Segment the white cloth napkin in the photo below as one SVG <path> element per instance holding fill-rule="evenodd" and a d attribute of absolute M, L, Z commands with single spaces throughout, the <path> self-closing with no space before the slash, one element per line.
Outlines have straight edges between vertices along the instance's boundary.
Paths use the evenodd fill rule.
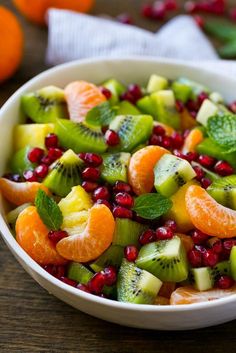
<path fill-rule="evenodd" d="M 106 57 L 116 57 L 132 55 L 153 56 L 179 59 L 192 61 L 197 66 L 203 66 L 206 68 L 231 75 L 236 75 L 236 62 L 220 60 L 215 50 L 208 39 L 198 27 L 193 19 L 189 16 L 182 15 L 174 18 L 161 28 L 157 33 L 153 33 L 134 26 L 124 25 L 108 19 L 100 18 L 64 10 L 50 9 L 48 15 L 48 24 L 49 30 L 47 55 L 46 60 L 50 65 L 54 65 L 74 60 L 101 56 Z"/>

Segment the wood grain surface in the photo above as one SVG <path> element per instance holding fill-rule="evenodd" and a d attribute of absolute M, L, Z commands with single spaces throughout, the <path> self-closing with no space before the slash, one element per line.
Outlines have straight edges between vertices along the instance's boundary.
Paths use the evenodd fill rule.
<path fill-rule="evenodd" d="M 171 353 L 175 352 L 182 353 L 211 352 L 209 353 L 235 352 L 236 342 L 236 323 L 232 322 L 221 326 L 186 332 L 161 332 L 132 329 L 104 322 L 77 311 L 49 294 L 36 284 L 17 262 L 0 239 L 0 353 L 31 353 L 35 352 L 46 353 L 58 353 L 62 352 L 71 353 L 77 352 L 86 353 L 155 353 Z M 0 87 L 0 106 L 16 89 L 33 76 L 47 68 L 44 61 L 47 39 L 47 30 L 31 24 L 19 16 L 24 29 L 26 39 L 24 60 L 20 69 L 12 79 Z M 97 14 L 105 13 L 114 16 L 127 11 L 133 15 L 137 24 L 151 30 L 156 30 L 160 24 L 143 20 L 139 15 L 139 8 L 142 1 L 134 0 L 97 0 L 96 6 L 93 12 Z M 0 5 L 6 5 L 13 9 L 11 1 L 0 0 Z"/>

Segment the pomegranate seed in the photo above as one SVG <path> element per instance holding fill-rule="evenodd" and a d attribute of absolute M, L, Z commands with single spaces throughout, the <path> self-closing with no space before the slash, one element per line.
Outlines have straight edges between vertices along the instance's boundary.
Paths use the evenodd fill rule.
<path fill-rule="evenodd" d="M 229 240 L 224 240 L 223 242 L 223 246 L 224 250 L 227 250 L 225 251 L 230 252 L 233 246 L 236 246 L 236 239 L 231 239 Z"/>
<path fill-rule="evenodd" d="M 163 140 L 163 136 L 155 135 L 157 134 L 152 134 L 149 140 L 149 145 L 162 145 Z"/>
<path fill-rule="evenodd" d="M 49 148 L 47 156 L 48 156 L 48 157 L 51 161 L 52 162 L 56 161 L 58 159 L 62 156 L 63 152 L 61 149 L 57 148 Z"/>
<path fill-rule="evenodd" d="M 143 5 L 143 6 L 141 10 L 141 14 L 145 17 L 148 18 L 152 18 L 152 5 L 147 4 Z"/>
<path fill-rule="evenodd" d="M 112 207 L 111 204 L 106 200 L 102 199 L 98 199 L 96 202 L 96 204 L 103 204 L 109 208 L 111 211 Z"/>
<path fill-rule="evenodd" d="M 23 175 L 26 181 L 31 182 L 37 182 L 38 180 L 37 176 L 35 175 L 34 171 L 30 170 L 27 170 L 23 172 Z"/>
<path fill-rule="evenodd" d="M 121 192 L 132 193 L 132 189 L 130 185 L 128 183 L 121 181 L 116 181 L 115 185 L 114 183 L 113 191 L 119 193 L 117 192 Z"/>
<path fill-rule="evenodd" d="M 162 139 L 162 146 L 167 149 L 170 148 L 172 148 L 172 138 L 168 136 L 163 136 Z"/>
<path fill-rule="evenodd" d="M 183 146 L 184 140 L 183 136 L 179 133 L 178 132 L 174 132 L 171 137 L 172 139 L 172 144 L 173 148 L 179 149 Z"/>
<path fill-rule="evenodd" d="M 93 192 L 98 186 L 98 184 L 94 182 L 86 181 L 85 180 L 82 184 L 82 186 L 86 192 Z"/>
<path fill-rule="evenodd" d="M 114 285 L 116 283 L 117 279 L 117 272 L 115 267 L 113 266 L 109 266 L 107 267 L 102 271 L 105 277 L 105 285 L 110 286 Z"/>
<path fill-rule="evenodd" d="M 42 164 L 38 166 L 37 166 L 34 171 L 35 175 L 40 178 L 45 178 L 48 173 L 48 166 L 46 164 Z"/>
<path fill-rule="evenodd" d="M 176 231 L 177 227 L 177 225 L 175 221 L 173 220 L 167 220 L 164 225 L 165 227 L 169 228 L 174 232 Z"/>
<path fill-rule="evenodd" d="M 234 21 L 236 21 L 236 8 L 232 8 L 234 9 L 231 9 L 229 15 L 230 13 L 230 18 Z"/>
<path fill-rule="evenodd" d="M 197 267 L 201 267 L 202 263 L 202 256 L 201 252 L 198 251 L 198 250 L 192 249 L 194 250 L 190 250 L 187 255 L 188 255 L 188 259 L 192 267 L 197 268 Z"/>
<path fill-rule="evenodd" d="M 173 230 L 171 228 L 167 227 L 160 227 L 158 228 L 157 228 L 156 232 L 156 236 L 157 240 L 164 240 L 173 238 L 174 234 Z"/>
<path fill-rule="evenodd" d="M 199 252 L 203 254 L 204 253 L 205 253 L 207 249 L 202 245 L 195 245 L 194 248 L 199 251 Z"/>
<path fill-rule="evenodd" d="M 61 281 L 71 286 L 76 287 L 77 286 L 77 282 L 66 277 L 63 276 L 59 278 Z"/>
<path fill-rule="evenodd" d="M 109 200 L 110 196 L 110 194 L 108 188 L 104 186 L 101 186 L 94 190 L 93 196 L 93 200 L 96 201 L 99 199 Z"/>
<path fill-rule="evenodd" d="M 114 131 L 110 129 L 108 129 L 105 134 L 106 143 L 110 146 L 114 146 L 119 144 L 120 142 L 120 138 L 117 132 Z"/>
<path fill-rule="evenodd" d="M 234 282 L 234 280 L 230 277 L 226 275 L 222 275 L 216 282 L 216 286 L 219 288 L 223 289 L 227 289 L 233 286 Z"/>
<path fill-rule="evenodd" d="M 3 178 L 16 182 L 21 182 L 23 181 L 21 176 L 18 174 L 6 173 L 8 174 L 5 174 L 4 173 Z"/>
<path fill-rule="evenodd" d="M 100 176 L 100 172 L 99 169 L 92 167 L 88 167 L 84 169 L 81 174 L 82 174 L 82 178 L 89 181 L 96 181 L 98 180 Z"/>
<path fill-rule="evenodd" d="M 182 101 L 178 100 L 176 100 L 175 107 L 176 105 L 176 110 L 180 113 L 184 111 L 184 105 Z"/>
<path fill-rule="evenodd" d="M 234 173 L 234 169 L 232 167 L 228 162 L 221 160 L 219 161 L 215 164 L 214 169 L 216 173 L 222 176 L 226 176 L 230 175 Z"/>
<path fill-rule="evenodd" d="M 174 11 L 178 9 L 178 6 L 176 0 L 164 0 L 164 4 L 166 11 Z"/>
<path fill-rule="evenodd" d="M 201 186 L 205 189 L 207 189 L 212 183 L 212 181 L 208 178 L 202 178 L 200 182 L 201 182 Z"/>
<path fill-rule="evenodd" d="M 131 219 L 133 215 L 132 211 L 126 208 L 119 206 L 115 206 L 113 209 L 113 213 L 114 217 L 121 218 L 126 218 Z"/>
<path fill-rule="evenodd" d="M 203 103 L 205 99 L 208 99 L 209 95 L 205 92 L 201 92 L 198 96 L 198 98 L 197 96 L 199 106 Z"/>
<path fill-rule="evenodd" d="M 117 20 L 121 23 L 130 25 L 133 24 L 133 20 L 131 16 L 127 13 L 122 13 L 124 14 L 121 14 L 117 16 Z"/>
<path fill-rule="evenodd" d="M 192 112 L 192 111 L 197 112 L 199 108 L 199 106 L 198 102 L 194 101 L 190 99 L 190 100 L 187 101 L 186 106 L 189 111 Z"/>
<path fill-rule="evenodd" d="M 236 101 L 235 101 L 231 103 L 228 108 L 234 113 L 236 113 Z"/>
<path fill-rule="evenodd" d="M 79 158 L 83 160 L 88 166 L 97 167 L 101 165 L 103 161 L 102 157 L 97 154 L 93 153 L 80 153 L 79 156 Z"/>
<path fill-rule="evenodd" d="M 140 235 L 139 239 L 139 243 L 142 245 L 144 245 L 152 242 L 156 240 L 156 232 L 154 230 L 150 229 L 149 229 L 145 231 Z"/>
<path fill-rule="evenodd" d="M 28 154 L 27 157 L 30 162 L 35 163 L 40 163 L 41 160 L 44 155 L 44 150 L 40 148 L 36 147 L 36 148 L 31 149 Z"/>
<path fill-rule="evenodd" d="M 158 126 L 154 126 L 153 129 L 153 133 L 156 135 L 160 136 L 164 136 L 166 133 L 165 128 L 160 125 L 156 125 Z"/>
<path fill-rule="evenodd" d="M 58 230 L 57 231 L 51 230 L 48 234 L 48 238 L 55 243 L 59 242 L 62 239 L 66 237 L 68 237 L 68 233 L 66 231 Z"/>
<path fill-rule="evenodd" d="M 81 290 L 87 293 L 91 293 L 89 289 L 86 285 L 82 284 L 78 284 L 76 287 L 76 288 Z"/>
<path fill-rule="evenodd" d="M 161 1 L 155 1 L 152 8 L 152 18 L 156 20 L 163 20 L 165 18 L 166 14 L 166 9 L 164 3 Z"/>
<path fill-rule="evenodd" d="M 198 15 L 195 15 L 194 18 L 195 22 L 199 28 L 202 28 L 200 29 L 204 28 L 205 22 L 202 16 Z"/>
<path fill-rule="evenodd" d="M 223 250 L 223 245 L 221 241 L 217 241 L 213 244 L 212 248 L 213 252 L 219 254 L 221 254 Z"/>
<path fill-rule="evenodd" d="M 192 161 L 196 161 L 198 158 L 198 153 L 196 152 L 187 152 L 185 155 L 185 159 L 189 162 L 191 163 Z"/>
<path fill-rule="evenodd" d="M 196 174 L 196 180 L 201 181 L 201 179 L 205 176 L 205 172 L 204 171 L 201 167 L 197 166 L 194 166 L 193 168 Z"/>
<path fill-rule="evenodd" d="M 107 100 L 111 99 L 112 95 L 112 92 L 110 90 L 103 86 L 99 87 L 101 93 L 105 96 Z"/>
<path fill-rule="evenodd" d="M 43 156 L 42 160 L 41 158 L 41 163 L 47 165 L 48 166 L 52 163 L 51 159 L 47 156 Z"/>
<path fill-rule="evenodd" d="M 203 166 L 209 168 L 213 167 L 216 162 L 215 158 L 211 157 L 207 155 L 199 155 L 198 160 L 199 163 Z"/>
<path fill-rule="evenodd" d="M 219 257 L 217 253 L 216 253 L 211 249 L 206 250 L 202 255 L 203 261 L 204 266 L 214 267 L 217 263 L 219 261 Z"/>
<path fill-rule="evenodd" d="M 47 149 L 52 148 L 57 148 L 58 146 L 58 138 L 56 134 L 52 133 L 48 134 L 45 138 L 45 145 Z"/>
<path fill-rule="evenodd" d="M 65 266 L 59 265 L 58 266 L 54 265 L 48 265 L 44 266 L 44 269 L 49 273 L 55 277 L 57 278 L 64 277 L 65 275 L 66 269 L 65 271 Z"/>
<path fill-rule="evenodd" d="M 198 8 L 197 4 L 193 1 L 187 1 L 184 6 L 184 8 L 186 12 L 191 13 L 195 12 Z"/>
<path fill-rule="evenodd" d="M 200 245 L 206 242 L 209 237 L 208 235 L 204 233 L 199 230 L 196 229 L 190 233 L 193 241 L 195 245 Z"/>
<path fill-rule="evenodd" d="M 100 272 L 98 272 L 92 277 L 88 283 L 88 288 L 92 293 L 99 294 L 101 293 L 105 284 L 105 280 L 106 280 L 104 273 Z"/>
<path fill-rule="evenodd" d="M 137 259 L 138 255 L 138 250 L 136 246 L 132 245 L 129 245 L 124 248 L 124 255 L 127 260 L 127 261 L 132 262 L 133 262 Z"/>
<path fill-rule="evenodd" d="M 119 193 L 115 195 L 115 201 L 116 201 L 118 205 L 129 208 L 132 208 L 134 204 L 134 201 L 131 195 L 127 193 L 123 192 L 121 193 Z"/>
<path fill-rule="evenodd" d="M 130 84 L 128 87 L 128 92 L 134 97 L 136 101 L 140 99 L 141 97 L 142 99 L 143 94 L 141 89 L 139 85 L 135 84 Z"/>
<path fill-rule="evenodd" d="M 173 154 L 177 157 L 182 159 L 186 159 L 186 156 L 178 150 L 176 148 L 174 151 L 173 149 Z"/>
<path fill-rule="evenodd" d="M 128 101 L 133 104 L 137 103 L 136 102 L 136 101 L 135 97 L 129 92 L 127 91 L 123 93 L 120 98 L 122 101 L 124 100 Z"/>

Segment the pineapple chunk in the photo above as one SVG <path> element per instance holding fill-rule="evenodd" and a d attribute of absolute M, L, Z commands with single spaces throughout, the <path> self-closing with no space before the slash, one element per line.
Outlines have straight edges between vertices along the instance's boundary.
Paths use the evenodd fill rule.
<path fill-rule="evenodd" d="M 16 152 L 17 151 L 27 146 L 45 148 L 45 137 L 50 133 L 54 132 L 54 124 L 23 124 L 21 125 L 17 125 L 14 130 L 13 135 L 14 148 Z"/>

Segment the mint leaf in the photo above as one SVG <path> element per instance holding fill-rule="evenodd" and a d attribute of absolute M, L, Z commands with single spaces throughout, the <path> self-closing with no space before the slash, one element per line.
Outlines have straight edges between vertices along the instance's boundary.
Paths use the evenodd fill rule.
<path fill-rule="evenodd" d="M 208 135 L 219 145 L 227 149 L 228 154 L 230 152 L 236 151 L 236 115 L 231 114 L 227 114 L 222 116 L 216 115 L 209 118 L 207 122 L 207 127 Z"/>
<path fill-rule="evenodd" d="M 44 224 L 50 229 L 52 230 L 56 230 L 60 229 L 61 226 L 63 221 L 63 217 L 60 209 L 56 202 L 43 191 L 43 190 L 39 189 L 36 196 L 35 201 L 36 208 L 39 215 Z"/>
<path fill-rule="evenodd" d="M 102 126 L 109 125 L 111 121 L 115 118 L 116 114 L 116 113 L 115 109 L 110 107 L 110 103 L 109 102 L 105 102 L 93 108 L 87 113 L 86 118 L 86 122 L 94 126 Z"/>
<path fill-rule="evenodd" d="M 136 198 L 135 201 L 133 209 L 139 216 L 144 218 L 147 219 L 153 220 L 153 219 L 157 218 L 165 213 L 171 208 L 173 203 L 170 199 L 165 197 L 160 194 L 156 193 L 147 193 L 149 194 L 144 194 Z"/>

